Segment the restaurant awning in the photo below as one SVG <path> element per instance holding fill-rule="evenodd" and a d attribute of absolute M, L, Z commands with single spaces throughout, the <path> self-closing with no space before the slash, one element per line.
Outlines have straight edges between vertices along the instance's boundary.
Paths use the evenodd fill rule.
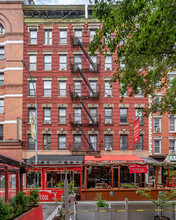
<path fill-rule="evenodd" d="M 139 162 L 143 163 L 144 161 L 144 160 L 134 155 L 101 155 L 100 157 L 92 156 L 85 156 L 84 161 L 85 164 L 101 164 L 101 163 L 105 164 L 108 163 L 106 164 L 121 163 L 119 164 L 126 163 L 132 163 L 136 162 L 139 163 Z"/>

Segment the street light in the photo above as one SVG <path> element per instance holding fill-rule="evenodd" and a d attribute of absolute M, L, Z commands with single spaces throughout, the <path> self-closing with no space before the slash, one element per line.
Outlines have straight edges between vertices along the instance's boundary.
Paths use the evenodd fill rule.
<path fill-rule="evenodd" d="M 37 132 L 37 102 L 36 93 L 36 89 L 34 85 L 34 81 L 33 80 L 30 72 L 24 60 L 21 60 L 21 61 L 28 72 L 32 83 L 35 96 L 35 102 L 36 116 L 35 115 L 36 121 L 35 119 L 36 123 L 35 128 L 36 128 L 36 132 L 35 147 L 35 164 L 39 163 L 38 162 L 38 155 L 37 142 L 38 138 L 37 140 L 38 137 Z"/>

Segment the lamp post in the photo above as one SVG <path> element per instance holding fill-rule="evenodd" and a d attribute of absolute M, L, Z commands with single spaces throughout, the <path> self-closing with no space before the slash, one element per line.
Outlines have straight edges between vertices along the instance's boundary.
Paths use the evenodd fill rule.
<path fill-rule="evenodd" d="M 38 141 L 37 143 L 38 138 L 37 131 L 37 102 L 36 93 L 36 89 L 34 85 L 34 81 L 33 80 L 30 72 L 24 60 L 21 60 L 21 61 L 28 72 L 32 83 L 35 97 L 35 103 L 36 117 L 35 115 L 36 120 L 34 121 L 36 121 L 35 126 L 36 132 L 35 147 L 35 164 L 39 163 L 38 162 L 38 152 L 37 145 Z"/>

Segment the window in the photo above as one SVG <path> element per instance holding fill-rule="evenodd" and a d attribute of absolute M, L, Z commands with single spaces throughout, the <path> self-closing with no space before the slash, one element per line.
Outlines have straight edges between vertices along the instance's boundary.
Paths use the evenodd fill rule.
<path fill-rule="evenodd" d="M 170 139 L 169 142 L 169 151 L 175 154 L 176 150 L 175 152 L 175 148 L 176 140 L 174 140 Z"/>
<path fill-rule="evenodd" d="M 90 43 L 94 38 L 94 37 L 96 34 L 96 30 L 95 29 L 91 29 L 90 32 Z"/>
<path fill-rule="evenodd" d="M 112 70 L 112 55 L 107 55 L 105 58 L 105 70 Z"/>
<path fill-rule="evenodd" d="M 35 140 L 30 136 L 32 135 L 28 135 L 28 150 L 35 150 Z"/>
<path fill-rule="evenodd" d="M 62 124 L 66 124 L 66 108 L 59 108 L 59 123 Z"/>
<path fill-rule="evenodd" d="M 51 70 L 52 68 L 52 55 L 44 55 L 44 70 Z"/>
<path fill-rule="evenodd" d="M 156 106 L 156 104 L 159 105 L 160 105 L 161 101 L 161 96 L 156 95 L 153 100 L 153 102 Z"/>
<path fill-rule="evenodd" d="M 154 132 L 161 132 L 161 119 L 159 118 L 154 118 Z"/>
<path fill-rule="evenodd" d="M 90 108 L 89 111 L 90 114 L 95 123 L 97 122 L 97 109 L 95 108 Z M 89 123 L 92 124 L 93 123 L 91 119 L 89 117 Z"/>
<path fill-rule="evenodd" d="M 67 55 L 59 55 L 59 70 L 67 70 Z"/>
<path fill-rule="evenodd" d="M 143 135 L 140 135 L 139 142 L 138 141 L 135 145 L 135 150 L 143 150 Z"/>
<path fill-rule="evenodd" d="M 134 96 L 143 96 L 143 93 L 141 88 L 139 86 L 137 89 L 137 94 Z"/>
<path fill-rule="evenodd" d="M 120 123 L 128 123 L 128 109 L 126 108 L 121 108 L 120 111 Z"/>
<path fill-rule="evenodd" d="M 76 95 L 81 96 L 82 96 L 82 81 L 74 81 L 74 96 L 78 96 Z"/>
<path fill-rule="evenodd" d="M 81 151 L 82 149 L 82 135 L 74 135 L 73 138 L 73 150 L 76 151 Z"/>
<path fill-rule="evenodd" d="M 128 150 L 128 135 L 120 135 L 120 150 Z"/>
<path fill-rule="evenodd" d="M 34 71 L 37 69 L 37 56 L 35 55 L 29 55 L 29 70 Z"/>
<path fill-rule="evenodd" d="M 95 96 L 97 96 L 97 81 L 89 81 L 90 86 L 94 92 Z M 89 96 L 92 97 L 94 96 L 90 90 L 89 92 Z"/>
<path fill-rule="evenodd" d="M 105 124 L 112 124 L 112 108 L 105 108 Z"/>
<path fill-rule="evenodd" d="M 123 90 L 123 85 L 124 84 L 120 83 L 120 96 L 127 97 L 128 95 L 128 88 L 126 88 L 124 94 L 122 94 L 121 90 Z"/>
<path fill-rule="evenodd" d="M 161 153 L 161 140 L 154 140 L 154 153 Z"/>
<path fill-rule="evenodd" d="M 112 96 L 112 86 L 109 81 L 105 81 L 105 96 Z"/>
<path fill-rule="evenodd" d="M 139 117 L 140 119 L 140 124 L 143 124 L 143 109 L 135 109 L 135 119 L 136 121 Z"/>
<path fill-rule="evenodd" d="M 51 81 L 47 80 L 45 81 L 43 81 L 43 95 L 47 97 L 51 97 Z"/>
<path fill-rule="evenodd" d="M 2 24 L 0 24 L 0 35 L 4 35 L 5 34 L 5 30 Z"/>
<path fill-rule="evenodd" d="M 0 47 L 0 60 L 4 60 L 4 47 Z"/>
<path fill-rule="evenodd" d="M 3 140 L 3 125 L 0 125 L 0 140 Z"/>
<path fill-rule="evenodd" d="M 169 86 L 170 88 L 172 84 L 172 80 L 175 78 L 176 74 L 171 74 L 167 75 L 169 76 Z"/>
<path fill-rule="evenodd" d="M 32 116 L 36 117 L 36 109 L 34 108 L 29 108 L 28 111 L 28 123 L 31 123 L 31 118 Z"/>
<path fill-rule="evenodd" d="M 90 56 L 90 57 L 95 65 L 95 66 L 97 70 L 97 56 L 95 54 L 94 56 Z M 94 70 L 93 66 L 90 64 L 89 68 L 90 70 Z"/>
<path fill-rule="evenodd" d="M 29 81 L 28 84 L 28 89 L 29 87 L 28 91 L 28 95 L 31 96 L 35 96 L 36 88 L 36 81 Z"/>
<path fill-rule="evenodd" d="M 66 135 L 58 135 L 58 149 L 61 150 L 66 150 Z"/>
<path fill-rule="evenodd" d="M 169 118 L 169 132 L 176 132 L 176 118 Z"/>
<path fill-rule="evenodd" d="M 4 84 L 4 73 L 0 73 L 0 86 L 3 86 Z"/>
<path fill-rule="evenodd" d="M 27 188 L 40 188 L 41 186 L 41 172 L 28 172 L 26 173 L 27 177 Z"/>
<path fill-rule="evenodd" d="M 89 135 L 89 142 L 92 147 L 93 148 L 89 147 L 89 150 L 92 150 L 92 148 L 95 150 L 97 150 L 97 136 L 95 135 Z"/>
<path fill-rule="evenodd" d="M 37 44 L 37 30 L 35 29 L 31 29 L 29 33 L 29 44 Z"/>
<path fill-rule="evenodd" d="M 44 108 L 43 111 L 43 123 L 47 123 L 47 124 L 51 123 L 51 108 Z"/>
<path fill-rule="evenodd" d="M 104 149 L 107 150 L 112 150 L 113 144 L 113 135 L 105 135 L 104 138 Z"/>
<path fill-rule="evenodd" d="M 157 88 L 160 87 L 161 83 L 161 81 L 159 80 L 157 81 L 156 81 L 155 85 Z"/>
<path fill-rule="evenodd" d="M 2 99 L 0 99 L 0 113 L 4 113 L 4 100 Z"/>
<path fill-rule="evenodd" d="M 52 43 L 52 30 L 45 30 L 45 41 L 44 41 L 46 45 L 51 45 Z"/>
<path fill-rule="evenodd" d="M 82 123 L 82 109 L 80 108 L 75 108 L 74 111 L 74 123 Z"/>
<path fill-rule="evenodd" d="M 67 44 L 67 30 L 60 30 L 60 44 Z"/>
<path fill-rule="evenodd" d="M 74 55 L 74 58 L 75 70 L 77 70 L 77 64 L 81 70 L 82 68 L 82 55 Z"/>
<path fill-rule="evenodd" d="M 51 150 L 51 135 L 49 134 L 44 134 L 43 137 L 43 149 L 46 150 Z"/>
<path fill-rule="evenodd" d="M 110 43 L 113 38 L 112 34 L 110 33 L 106 33 L 106 35 L 104 39 L 105 40 L 105 44 L 106 44 Z"/>
<path fill-rule="evenodd" d="M 66 97 L 67 96 L 66 85 L 66 81 L 59 81 L 59 96 L 62 97 Z"/>
<path fill-rule="evenodd" d="M 78 38 L 82 43 L 82 30 L 80 29 L 76 29 L 78 30 L 75 30 L 75 43 L 77 43 L 77 39 L 76 38 Z"/>

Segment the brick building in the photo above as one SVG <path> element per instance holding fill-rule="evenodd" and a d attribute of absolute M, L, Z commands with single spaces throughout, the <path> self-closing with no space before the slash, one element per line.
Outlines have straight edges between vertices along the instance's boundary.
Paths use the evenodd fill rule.
<path fill-rule="evenodd" d="M 23 13 L 22 8 L 23 0 L 12 0 L 6 1 L 0 0 L 0 153 L 1 153 L 14 158 L 18 160 L 22 160 L 22 146 L 21 142 L 22 138 L 22 121 L 21 123 L 22 115 L 23 83 L 23 69 L 21 61 L 23 58 Z"/>

